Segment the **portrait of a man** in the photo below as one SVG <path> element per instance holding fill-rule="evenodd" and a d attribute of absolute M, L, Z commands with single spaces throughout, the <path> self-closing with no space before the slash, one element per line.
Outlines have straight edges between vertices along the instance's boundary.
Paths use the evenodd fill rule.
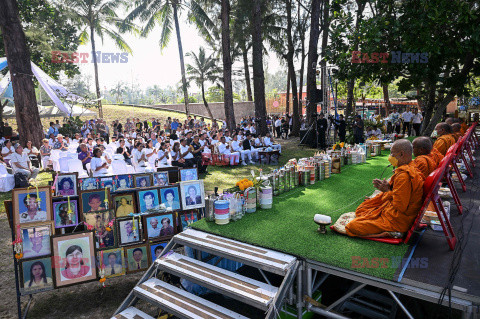
<path fill-rule="evenodd" d="M 148 268 L 148 256 L 146 246 L 136 246 L 138 247 L 134 247 L 127 249 L 128 271 L 130 272 L 134 272 L 142 270 Z"/>

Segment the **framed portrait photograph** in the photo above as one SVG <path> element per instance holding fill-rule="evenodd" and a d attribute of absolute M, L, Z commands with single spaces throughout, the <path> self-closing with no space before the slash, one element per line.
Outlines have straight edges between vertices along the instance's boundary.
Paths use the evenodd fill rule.
<path fill-rule="evenodd" d="M 34 188 L 27 189 L 27 188 L 12 189 L 13 213 L 13 223 L 15 226 L 19 224 L 52 220 L 52 199 L 50 186 L 46 186 L 44 187 L 38 187 L 38 191 Z"/>
<path fill-rule="evenodd" d="M 134 175 L 134 184 L 136 188 L 143 188 L 150 187 L 152 186 L 151 179 L 151 174 L 136 174 L 138 175 Z"/>
<path fill-rule="evenodd" d="M 170 186 L 168 187 L 164 187 L 159 189 L 160 193 L 161 203 L 166 205 L 167 209 L 170 209 L 174 211 L 177 210 L 181 210 L 181 202 L 179 190 L 178 186 Z"/>
<path fill-rule="evenodd" d="M 108 176 L 110 177 L 101 177 L 100 180 L 100 187 L 98 187 L 102 189 L 107 188 L 110 190 L 110 194 L 111 193 L 116 191 L 116 184 L 114 181 L 114 177 L 112 176 Z"/>
<path fill-rule="evenodd" d="M 55 273 L 55 287 L 61 287 L 76 284 L 97 279 L 97 274 L 95 260 L 94 237 L 94 233 L 90 231 L 83 232 L 57 236 L 52 237 L 53 256 L 52 257 L 54 273 Z"/>
<path fill-rule="evenodd" d="M 139 213 L 144 213 L 148 210 L 150 209 L 154 209 L 158 208 L 159 204 L 160 204 L 158 190 L 157 188 L 153 188 L 151 189 L 143 190 L 137 192 L 138 206 L 140 210 Z"/>
<path fill-rule="evenodd" d="M 133 177 L 133 175 L 129 175 L 118 175 L 114 177 L 114 180 L 116 184 L 116 191 L 120 191 L 129 190 L 134 188 Z"/>
<path fill-rule="evenodd" d="M 93 190 L 99 188 L 99 179 L 96 177 L 91 177 L 89 178 L 83 178 L 79 179 L 79 187 L 80 191 Z"/>
<path fill-rule="evenodd" d="M 182 196 L 181 196 L 183 208 L 185 210 L 205 207 L 205 200 L 204 187 L 203 180 L 198 180 L 195 181 L 180 182 L 180 187 Z"/>
<path fill-rule="evenodd" d="M 53 176 L 55 189 L 55 196 L 64 196 L 62 197 L 71 196 L 78 196 L 78 173 L 74 173 L 58 174 L 58 178 L 56 175 Z"/>
<path fill-rule="evenodd" d="M 93 227 L 95 238 L 95 246 L 97 250 L 101 250 L 116 247 L 116 230 L 114 222 L 115 215 L 113 209 L 108 210 L 97 212 L 84 213 L 83 215 L 85 223 Z M 114 225 L 109 225 L 112 221 Z"/>
<path fill-rule="evenodd" d="M 131 193 L 127 193 L 117 194 L 112 196 L 112 201 L 113 207 L 115 211 L 115 216 L 118 217 L 116 218 L 129 216 L 131 214 L 136 214 L 137 212 L 137 208 L 135 198 L 135 194 L 136 193 L 132 192 Z"/>
<path fill-rule="evenodd" d="M 98 265 L 99 271 L 103 265 L 105 272 L 105 277 L 108 278 L 124 275 L 126 274 L 126 266 L 123 248 L 114 248 L 116 249 L 111 249 L 100 251 L 102 252 L 97 252 Z"/>
<path fill-rule="evenodd" d="M 74 226 L 78 225 L 79 221 L 79 216 L 78 197 L 68 200 L 54 200 L 52 203 L 55 228 L 62 228 Z M 70 207 L 68 206 L 70 202 Z"/>
<path fill-rule="evenodd" d="M 200 219 L 200 215 L 198 211 L 199 210 L 191 210 L 189 211 L 179 212 L 178 215 L 178 222 L 179 230 L 180 232 L 190 228 L 190 225 L 199 220 Z"/>
<path fill-rule="evenodd" d="M 22 238 L 23 252 L 23 258 L 35 258 L 48 255 L 51 255 L 51 251 L 50 238 L 54 233 L 54 227 L 52 221 L 48 221 L 46 222 L 41 222 L 33 224 L 28 224 L 20 226 L 20 230 Z"/>
<path fill-rule="evenodd" d="M 81 191 L 79 199 L 80 203 L 80 212 L 84 213 L 107 210 L 110 206 L 110 192 L 108 188 L 104 189 L 85 191 Z"/>
<path fill-rule="evenodd" d="M 158 186 L 160 187 L 164 186 L 168 186 L 169 184 L 168 172 L 156 172 L 158 173 L 153 173 L 153 182 L 154 186 Z"/>
<path fill-rule="evenodd" d="M 20 261 L 20 290 L 23 295 L 28 294 L 32 294 L 49 290 L 54 289 L 54 282 L 52 266 L 52 259 L 49 255 L 48 257 L 38 258 Z"/>
<path fill-rule="evenodd" d="M 149 263 L 150 265 L 154 262 L 153 261 L 157 259 L 163 251 L 168 243 L 168 241 L 163 241 L 165 242 L 150 243 L 148 246 L 150 250 L 150 258 Z"/>
<path fill-rule="evenodd" d="M 139 245 L 127 247 L 124 248 L 127 261 L 127 273 L 133 273 L 146 270 L 149 266 L 149 250 L 147 249 L 147 245 L 143 244 L 144 245 Z"/>
<path fill-rule="evenodd" d="M 122 218 L 116 219 L 117 226 L 117 230 L 119 234 L 119 246 L 123 246 L 141 243 L 142 241 L 142 228 L 141 221 L 140 217 L 133 217 L 131 218 Z"/>
<path fill-rule="evenodd" d="M 180 169 L 180 181 L 189 181 L 198 180 L 198 172 L 197 168 L 186 168 L 184 169 Z"/>
<path fill-rule="evenodd" d="M 168 172 L 169 183 L 172 184 L 177 183 L 179 180 L 179 168 L 175 166 L 170 166 L 172 167 L 161 167 L 157 168 L 157 172 Z"/>
<path fill-rule="evenodd" d="M 143 216 L 144 236 L 145 240 L 161 240 L 169 238 L 173 236 L 176 232 L 176 213 L 172 212 L 167 213 L 155 214 Z"/>

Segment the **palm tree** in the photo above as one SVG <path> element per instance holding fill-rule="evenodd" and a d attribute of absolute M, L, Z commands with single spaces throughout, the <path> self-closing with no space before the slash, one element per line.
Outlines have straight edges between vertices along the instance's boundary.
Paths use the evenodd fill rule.
<path fill-rule="evenodd" d="M 213 22 L 209 19 L 205 12 L 195 0 L 144 0 L 135 2 L 135 7 L 128 15 L 125 20 L 132 21 L 138 18 L 142 22 L 146 22 L 140 34 L 145 37 L 158 23 L 162 25 L 162 29 L 159 44 L 162 51 L 169 43 L 172 30 L 172 23 L 174 23 L 179 53 L 182 79 L 182 88 L 184 95 L 185 110 L 187 115 L 189 115 L 188 102 L 188 94 L 183 52 L 178 16 L 180 10 L 184 9 L 188 10 L 188 20 L 195 24 L 202 34 L 208 37 L 209 32 L 214 26 Z"/>
<path fill-rule="evenodd" d="M 205 82 L 210 82 L 216 84 L 220 79 L 219 75 L 221 70 L 217 65 L 218 61 L 212 53 L 208 58 L 205 54 L 205 51 L 203 47 L 200 47 L 198 55 L 193 52 L 193 51 L 186 54 L 188 56 L 192 58 L 193 62 L 192 64 L 186 64 L 187 72 L 189 75 L 189 81 L 194 81 L 197 86 L 201 87 L 202 99 L 209 116 L 212 120 L 214 119 L 211 111 L 205 97 Z"/>
<path fill-rule="evenodd" d="M 83 44 L 90 40 L 92 48 L 92 52 L 96 52 L 95 35 L 96 33 L 102 41 L 106 35 L 115 41 L 117 47 L 131 54 L 132 50 L 124 40 L 117 29 L 122 32 L 127 31 L 135 31 L 136 29 L 134 25 L 130 23 L 126 23 L 118 17 L 115 11 L 119 8 L 127 4 L 127 0 L 64 0 L 65 7 L 64 9 L 70 19 L 79 26 L 82 31 L 80 35 L 80 39 Z M 103 118 L 98 71 L 97 58 L 96 54 L 92 54 L 93 58 L 95 75 L 96 95 L 98 100 L 99 116 Z"/>
<path fill-rule="evenodd" d="M 125 92 L 126 94 L 126 84 L 122 81 L 118 81 L 115 85 L 113 89 L 110 90 L 110 94 L 114 95 L 117 103 L 120 101 L 120 97 L 122 97 Z"/>

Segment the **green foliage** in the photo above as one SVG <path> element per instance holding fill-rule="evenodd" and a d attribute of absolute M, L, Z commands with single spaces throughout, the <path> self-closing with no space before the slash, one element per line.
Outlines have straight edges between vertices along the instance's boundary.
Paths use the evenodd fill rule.
<path fill-rule="evenodd" d="M 81 120 L 79 116 L 75 117 L 69 117 L 68 122 L 63 125 L 63 126 L 59 128 L 59 133 L 65 136 L 73 137 L 75 134 L 79 132 L 84 122 L 84 121 Z"/>
<path fill-rule="evenodd" d="M 198 102 L 197 98 L 193 96 L 189 96 L 189 103 L 198 103 Z M 183 104 L 185 100 L 184 97 L 182 97 L 177 100 L 178 105 L 179 104 Z"/>

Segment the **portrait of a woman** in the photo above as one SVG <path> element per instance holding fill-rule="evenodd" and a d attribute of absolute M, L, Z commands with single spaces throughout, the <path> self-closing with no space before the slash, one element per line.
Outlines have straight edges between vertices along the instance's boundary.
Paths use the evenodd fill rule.
<path fill-rule="evenodd" d="M 74 188 L 75 185 L 73 181 L 70 177 L 64 177 L 59 181 L 58 186 L 57 195 L 66 196 L 71 196 L 76 195 L 76 192 Z"/>
<path fill-rule="evenodd" d="M 67 279 L 73 279 L 83 277 L 89 275 L 90 267 L 84 264 L 83 257 L 83 251 L 81 247 L 77 245 L 72 245 L 66 250 L 65 255 L 66 262 L 65 269 L 61 271 L 62 276 Z"/>
<path fill-rule="evenodd" d="M 52 278 L 48 277 L 47 278 L 46 269 L 44 263 L 40 261 L 35 261 L 30 267 L 30 280 L 25 281 L 24 286 L 25 289 L 43 288 L 52 285 Z"/>

